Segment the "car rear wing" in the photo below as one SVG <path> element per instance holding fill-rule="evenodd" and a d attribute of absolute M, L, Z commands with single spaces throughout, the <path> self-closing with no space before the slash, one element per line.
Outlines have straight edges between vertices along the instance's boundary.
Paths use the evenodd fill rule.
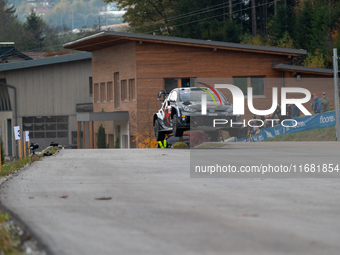
<path fill-rule="evenodd" d="M 169 95 L 170 91 L 164 90 L 162 90 L 158 92 L 157 96 L 157 100 L 158 100 L 163 103 L 166 97 Z"/>

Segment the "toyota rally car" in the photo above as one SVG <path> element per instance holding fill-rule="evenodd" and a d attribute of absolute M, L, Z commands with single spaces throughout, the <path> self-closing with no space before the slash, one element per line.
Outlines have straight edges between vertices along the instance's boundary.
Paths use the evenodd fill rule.
<path fill-rule="evenodd" d="M 219 90 L 213 89 L 197 87 L 190 87 L 188 88 L 177 88 L 172 90 L 169 94 L 164 90 L 158 93 L 158 101 L 162 96 L 166 96 L 161 108 L 153 117 L 153 123 L 155 136 L 157 141 L 163 141 L 166 134 L 172 133 L 177 137 L 183 136 L 183 132 L 189 130 L 194 130 L 201 131 L 209 135 L 211 141 L 217 141 L 221 130 L 225 130 L 229 132 L 230 136 L 237 136 L 240 127 L 238 124 L 230 126 L 230 121 L 236 122 L 240 122 L 241 120 L 240 116 L 233 115 L 233 107 Z M 214 119 L 216 122 L 217 119 L 226 120 L 227 123 L 223 125 L 214 125 Z M 206 98 L 206 104 L 203 105 L 203 109 L 206 108 L 206 115 L 202 115 L 202 98 Z"/>

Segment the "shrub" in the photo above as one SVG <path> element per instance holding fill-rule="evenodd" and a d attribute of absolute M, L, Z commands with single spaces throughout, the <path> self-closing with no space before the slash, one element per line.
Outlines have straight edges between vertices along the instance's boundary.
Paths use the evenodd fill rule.
<path fill-rule="evenodd" d="M 105 128 L 103 128 L 102 123 L 98 129 L 98 135 L 97 144 L 97 148 L 106 148 L 106 141 L 105 141 L 106 139 Z"/>
<path fill-rule="evenodd" d="M 190 132 L 190 147 L 195 147 L 205 142 L 210 142 L 209 136 L 207 134 L 200 132 Z"/>
<path fill-rule="evenodd" d="M 184 149 L 190 148 L 189 147 L 186 143 L 182 142 L 176 142 L 173 146 L 173 148 L 179 149 L 183 148 Z"/>
<path fill-rule="evenodd" d="M 114 148 L 120 148 L 120 140 L 118 136 L 117 136 L 115 141 Z"/>

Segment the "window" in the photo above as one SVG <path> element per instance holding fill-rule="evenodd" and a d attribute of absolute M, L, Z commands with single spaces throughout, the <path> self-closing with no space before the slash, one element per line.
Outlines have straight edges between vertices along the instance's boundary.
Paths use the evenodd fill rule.
<path fill-rule="evenodd" d="M 246 94 L 247 96 L 247 87 L 252 87 L 253 89 L 253 95 L 258 96 L 264 95 L 264 78 L 263 76 L 259 76 L 257 77 L 234 77 L 234 85 L 240 88 L 245 96 Z"/>
<path fill-rule="evenodd" d="M 100 84 L 96 83 L 94 85 L 94 101 L 95 103 L 99 103 L 99 85 Z"/>
<path fill-rule="evenodd" d="M 120 102 L 119 85 L 119 73 L 117 72 L 115 73 L 114 74 L 114 104 L 115 108 L 119 108 L 120 106 Z"/>
<path fill-rule="evenodd" d="M 129 79 L 129 101 L 135 101 L 135 79 Z"/>
<path fill-rule="evenodd" d="M 105 101 L 106 103 L 106 98 L 105 87 L 105 83 L 100 83 L 100 102 L 104 103 Z"/>
<path fill-rule="evenodd" d="M 92 97 L 93 95 L 93 84 L 92 77 L 89 77 L 89 96 Z"/>
<path fill-rule="evenodd" d="M 264 95 L 264 77 L 251 77 L 251 86 L 253 89 L 253 95 Z"/>
<path fill-rule="evenodd" d="M 107 82 L 107 102 L 113 102 L 113 86 L 112 82 Z"/>
<path fill-rule="evenodd" d="M 34 117 L 23 117 L 22 119 L 23 127 L 23 131 L 29 131 L 30 138 L 34 139 L 55 138 L 68 138 L 68 116 L 36 116 Z"/>
<path fill-rule="evenodd" d="M 245 96 L 246 94 L 247 96 L 247 79 L 249 78 L 245 77 L 234 77 L 234 85 L 240 88 Z"/>
<path fill-rule="evenodd" d="M 165 80 L 165 90 L 167 90 L 169 92 L 173 90 L 173 89 L 178 87 L 178 80 L 173 78 L 167 78 L 163 79 Z"/>
<path fill-rule="evenodd" d="M 122 102 L 126 102 L 127 100 L 127 80 L 122 80 L 121 83 L 121 100 Z"/>

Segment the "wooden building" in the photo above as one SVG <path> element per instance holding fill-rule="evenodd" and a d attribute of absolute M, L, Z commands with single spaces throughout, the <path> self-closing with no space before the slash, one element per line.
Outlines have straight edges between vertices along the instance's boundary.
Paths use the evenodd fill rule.
<path fill-rule="evenodd" d="M 270 108 L 272 101 L 272 87 L 293 86 L 304 87 L 313 92 L 321 93 L 325 91 L 331 94 L 332 88 L 332 70 L 326 69 L 301 67 L 293 65 L 294 57 L 304 57 L 308 52 L 300 49 L 291 49 L 201 40 L 139 34 L 106 31 L 63 45 L 68 49 L 92 52 L 93 96 L 93 106 L 94 112 L 85 116 L 78 115 L 78 128 L 81 121 L 90 131 L 90 148 L 96 147 L 96 131 L 101 123 L 106 127 L 108 144 L 112 144 L 116 137 L 120 138 L 121 148 L 135 147 L 132 141 L 146 122 L 151 122 L 150 117 L 160 106 L 156 99 L 157 92 L 164 89 L 170 90 L 176 87 L 182 87 L 195 86 L 196 81 L 205 81 L 209 83 L 222 82 L 239 86 L 245 92 L 247 87 L 254 87 L 254 106 L 264 110 Z M 232 98 L 228 91 L 223 91 L 231 102 Z M 250 112 L 246 111 L 245 118 L 253 118 Z"/>

